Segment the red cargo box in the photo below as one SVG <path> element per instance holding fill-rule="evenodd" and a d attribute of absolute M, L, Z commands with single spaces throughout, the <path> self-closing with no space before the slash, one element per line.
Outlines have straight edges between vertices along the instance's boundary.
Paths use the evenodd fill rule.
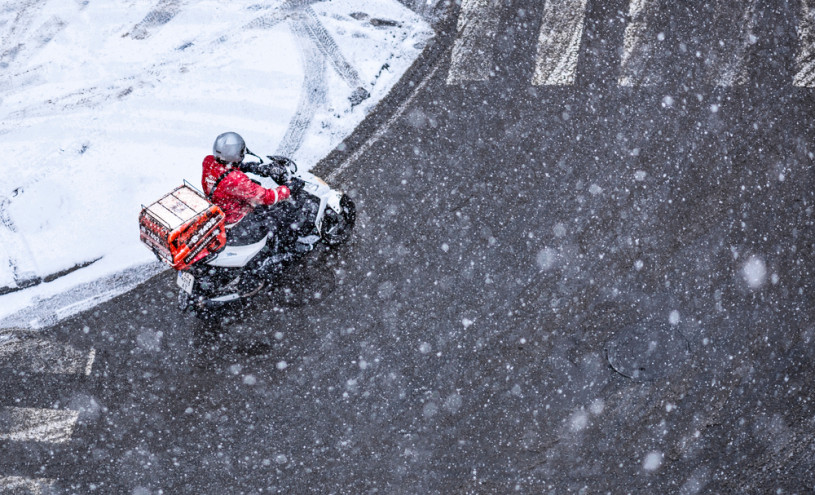
<path fill-rule="evenodd" d="M 182 270 L 211 253 L 219 251 L 226 245 L 225 215 L 221 209 L 211 203 L 197 190 L 185 183 L 147 207 L 143 207 L 139 216 L 140 238 L 157 256 L 160 260 L 167 263 L 177 270 Z"/>

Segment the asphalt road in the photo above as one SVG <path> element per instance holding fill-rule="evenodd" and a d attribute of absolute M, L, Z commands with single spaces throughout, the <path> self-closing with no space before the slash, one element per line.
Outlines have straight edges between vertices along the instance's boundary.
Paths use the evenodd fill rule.
<path fill-rule="evenodd" d="M 569 493 L 807 493 L 815 490 L 815 360 L 813 110 L 813 89 L 793 86 L 800 5 L 793 2 L 756 2 L 743 85 L 720 87 L 710 81 L 712 53 L 733 19 L 743 18 L 740 2 L 714 2 L 703 8 L 662 4 L 652 15 L 650 29 L 662 37 L 645 59 L 648 85 L 620 86 L 629 2 L 589 2 L 573 86 L 532 85 L 543 2 L 517 1 L 500 4 L 488 80 L 447 83 L 457 35 L 454 9 L 439 38 L 377 114 L 317 169 L 354 196 L 360 213 L 355 238 L 340 250 L 315 252 L 279 291 L 261 297 L 239 317 L 208 326 L 174 310 L 175 287 L 170 273 L 158 276 L 135 290 L 43 332 L 54 340 L 97 351 L 91 375 L 63 379 L 4 369 L 1 390 L 7 399 L 31 408 L 71 405 L 81 412 L 70 441 L 58 445 L 3 441 L 2 474 L 57 479 L 57 490 L 68 493 Z"/>

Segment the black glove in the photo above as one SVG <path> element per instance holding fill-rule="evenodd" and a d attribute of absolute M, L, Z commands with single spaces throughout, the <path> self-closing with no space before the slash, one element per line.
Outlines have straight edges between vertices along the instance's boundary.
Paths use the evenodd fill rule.
<path fill-rule="evenodd" d="M 286 168 L 292 173 L 296 173 L 297 169 L 297 164 L 289 158 L 284 156 L 278 155 L 267 155 L 267 157 L 272 163 L 276 164 L 280 167 Z"/>
<path fill-rule="evenodd" d="M 287 172 L 285 168 L 281 167 L 276 164 L 264 164 L 251 162 L 241 164 L 240 170 L 246 173 L 251 173 L 260 176 L 270 178 L 280 185 L 285 181 Z"/>
<path fill-rule="evenodd" d="M 305 182 L 301 179 L 294 177 L 289 181 L 287 185 L 290 190 L 292 195 L 295 195 L 301 191 L 305 185 Z"/>

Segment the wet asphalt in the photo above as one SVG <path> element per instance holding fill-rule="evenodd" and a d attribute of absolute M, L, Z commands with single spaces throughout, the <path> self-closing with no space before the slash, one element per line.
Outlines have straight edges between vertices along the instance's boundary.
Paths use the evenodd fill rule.
<path fill-rule="evenodd" d="M 4 474 L 54 478 L 64 493 L 756 493 L 807 493 L 815 489 L 815 359 L 813 111 L 813 89 L 794 87 L 797 2 L 759 2 L 746 85 L 718 88 L 705 78 L 706 47 L 714 46 L 721 20 L 701 7 L 663 5 L 657 27 L 667 40 L 647 68 L 657 81 L 646 87 L 617 86 L 627 1 L 590 2 L 574 87 L 531 86 L 541 2 L 504 2 L 492 76 L 488 81 L 445 84 L 455 32 L 455 8 L 437 24 L 440 36 L 376 113 L 315 170 L 352 195 L 360 212 L 354 238 L 342 248 L 314 252 L 270 292 L 218 322 L 204 322 L 175 310 L 176 286 L 167 272 L 129 293 L 44 331 L 51 338 L 98 351 L 92 374 L 82 378 L 57 378 L 4 370 L 2 393 L 31 407 L 71 406 L 82 412 L 70 442 L 59 446 L 6 441 L 1 464 Z"/>

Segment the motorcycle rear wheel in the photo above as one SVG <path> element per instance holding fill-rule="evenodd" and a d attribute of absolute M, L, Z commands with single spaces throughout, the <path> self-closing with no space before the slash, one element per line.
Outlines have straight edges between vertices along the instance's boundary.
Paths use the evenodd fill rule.
<path fill-rule="evenodd" d="M 354 202 L 346 195 L 343 195 L 340 200 L 341 213 L 337 213 L 332 208 L 326 208 L 325 215 L 323 219 L 321 237 L 324 243 L 329 246 L 337 246 L 346 242 L 350 238 L 356 219 L 356 210 Z"/>

